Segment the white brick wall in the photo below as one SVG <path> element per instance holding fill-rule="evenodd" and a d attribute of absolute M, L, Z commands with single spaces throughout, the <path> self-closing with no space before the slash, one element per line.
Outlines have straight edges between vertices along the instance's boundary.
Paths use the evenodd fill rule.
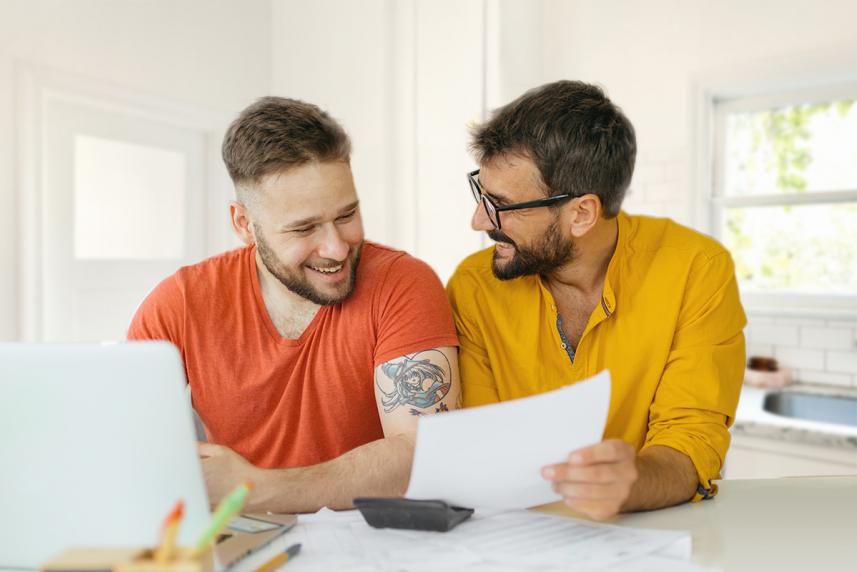
<path fill-rule="evenodd" d="M 749 324 L 746 332 L 748 339 L 752 339 L 754 344 L 765 344 L 778 347 L 794 347 L 799 346 L 800 334 L 799 326 L 795 325 L 790 325 L 769 323 L 757 323 L 755 321 Z"/>
<path fill-rule="evenodd" d="M 853 351 L 848 352 L 844 351 L 829 351 L 827 354 L 827 370 L 834 372 L 849 373 L 853 375 L 857 375 L 857 352 Z"/>
<path fill-rule="evenodd" d="M 857 387 L 857 324 L 854 320 L 783 317 L 749 313 L 746 331 L 748 356 L 760 356 L 775 357 L 780 364 L 793 370 L 794 377 L 798 382 L 851 387 Z"/>
<path fill-rule="evenodd" d="M 623 207 L 629 213 L 671 218 L 683 224 L 690 224 L 691 203 L 692 195 L 688 177 L 688 169 L 689 159 L 685 150 L 677 149 L 652 152 L 642 152 L 638 153 L 634 176 Z"/>
<path fill-rule="evenodd" d="M 825 351 L 817 349 L 807 349 L 796 347 L 792 347 L 776 346 L 774 356 L 781 365 L 793 369 L 824 370 L 825 366 Z"/>
<path fill-rule="evenodd" d="M 836 325 L 829 327 L 816 327 L 808 325 L 801 328 L 801 346 L 808 348 L 815 348 L 846 351 L 854 349 L 855 341 L 852 337 L 854 330 Z"/>

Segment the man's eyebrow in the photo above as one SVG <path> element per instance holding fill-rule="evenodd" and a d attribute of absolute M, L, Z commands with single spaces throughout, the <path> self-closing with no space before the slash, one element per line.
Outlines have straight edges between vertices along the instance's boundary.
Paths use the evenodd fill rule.
<path fill-rule="evenodd" d="M 340 216 L 349 212 L 357 208 L 359 204 L 359 200 L 355 200 L 355 201 L 346 206 L 341 209 L 340 210 Z"/>
<path fill-rule="evenodd" d="M 322 220 L 322 218 L 318 216 L 313 216 L 288 223 L 282 227 L 286 229 L 294 229 L 314 224 Z M 355 209 L 359 204 L 359 200 L 347 205 L 340 210 L 337 216 L 341 216 Z"/>
<path fill-rule="evenodd" d="M 500 203 L 509 203 L 508 199 L 504 197 L 491 192 L 486 191 L 483 186 L 482 190 L 483 194 L 484 194 L 490 198 L 495 202 Z"/>
<path fill-rule="evenodd" d="M 314 216 L 287 223 L 282 227 L 285 229 L 291 229 L 298 228 L 314 224 L 320 221 L 322 217 Z"/>

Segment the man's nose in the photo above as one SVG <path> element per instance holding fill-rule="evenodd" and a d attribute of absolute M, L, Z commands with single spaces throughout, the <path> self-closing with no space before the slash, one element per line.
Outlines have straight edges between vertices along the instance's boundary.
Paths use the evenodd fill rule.
<path fill-rule="evenodd" d="M 349 249 L 349 245 L 341 236 L 339 230 L 335 224 L 332 223 L 325 226 L 320 234 L 320 242 L 317 251 L 318 255 L 323 258 L 339 261 L 344 260 L 347 256 Z"/>
<path fill-rule="evenodd" d="M 488 216 L 483 203 L 481 201 L 477 204 L 471 220 L 471 226 L 473 230 L 480 231 L 485 231 L 494 230 L 494 226 Z"/>

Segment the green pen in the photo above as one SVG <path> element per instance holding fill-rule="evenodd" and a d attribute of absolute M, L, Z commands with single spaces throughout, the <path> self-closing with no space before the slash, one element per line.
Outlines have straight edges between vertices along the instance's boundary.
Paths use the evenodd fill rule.
<path fill-rule="evenodd" d="M 241 511 L 252 488 L 252 484 L 249 481 L 237 487 L 221 501 L 211 518 L 210 522 L 197 541 L 194 548 L 195 554 L 200 554 L 210 546 L 212 542 L 227 525 L 232 518 Z"/>

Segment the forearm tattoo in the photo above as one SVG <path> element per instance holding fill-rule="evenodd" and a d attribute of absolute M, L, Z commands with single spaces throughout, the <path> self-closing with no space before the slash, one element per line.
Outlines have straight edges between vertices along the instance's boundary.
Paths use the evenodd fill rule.
<path fill-rule="evenodd" d="M 376 384 L 379 390 L 383 394 L 382 403 L 385 412 L 389 413 L 401 406 L 411 406 L 410 413 L 414 415 L 421 415 L 425 409 L 435 408 L 435 412 L 448 411 L 447 405 L 441 402 L 450 390 L 451 384 L 451 365 L 446 356 L 440 350 L 427 350 L 386 362 L 380 366 L 380 373 L 376 373 Z"/>

